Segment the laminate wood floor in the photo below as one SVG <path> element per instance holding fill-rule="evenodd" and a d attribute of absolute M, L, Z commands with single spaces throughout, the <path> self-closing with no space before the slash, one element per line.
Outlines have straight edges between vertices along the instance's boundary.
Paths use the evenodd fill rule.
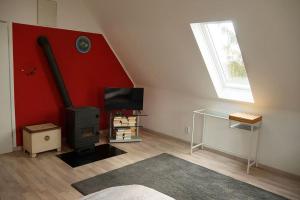
<path fill-rule="evenodd" d="M 72 183 L 130 164 L 163 153 L 168 153 L 210 169 L 234 178 L 248 183 L 291 199 L 300 199 L 300 181 L 296 179 L 291 179 L 279 174 L 258 168 L 253 168 L 248 176 L 245 172 L 246 164 L 239 161 L 234 160 L 212 152 L 204 150 L 197 151 L 193 155 L 189 155 L 189 144 L 169 137 L 143 131 L 142 134 L 143 142 L 137 143 L 121 143 L 113 145 L 128 152 L 128 153 L 75 168 L 72 168 L 55 156 L 58 152 L 52 151 L 39 154 L 37 158 L 30 158 L 21 151 L 11 153 L 0 156 L 0 200 L 8 200 L 28 199 L 32 200 L 39 199 L 49 199 L 53 200 L 58 199 L 77 199 L 82 196 L 78 191 L 71 187 Z M 103 140 L 104 144 L 107 141 Z"/>

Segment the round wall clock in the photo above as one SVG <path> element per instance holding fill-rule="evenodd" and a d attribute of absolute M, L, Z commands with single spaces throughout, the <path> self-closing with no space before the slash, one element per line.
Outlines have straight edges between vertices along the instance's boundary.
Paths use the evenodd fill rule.
<path fill-rule="evenodd" d="M 88 53 L 90 51 L 91 47 L 91 43 L 90 39 L 86 36 L 79 36 L 76 40 L 76 49 L 81 53 Z"/>

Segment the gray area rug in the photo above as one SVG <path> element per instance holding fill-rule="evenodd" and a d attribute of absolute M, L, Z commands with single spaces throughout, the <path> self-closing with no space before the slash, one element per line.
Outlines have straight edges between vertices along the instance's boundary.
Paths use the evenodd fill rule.
<path fill-rule="evenodd" d="M 237 180 L 184 160 L 165 153 L 159 155 L 103 174 L 72 184 L 72 186 L 84 195 L 99 191 L 106 188 L 116 186 L 135 184 L 143 185 L 154 189 L 172 197 L 178 200 L 201 200 L 199 199 L 208 200 L 212 199 L 249 200 L 255 199 L 274 200 L 285 199 L 285 198 L 243 182 Z"/>

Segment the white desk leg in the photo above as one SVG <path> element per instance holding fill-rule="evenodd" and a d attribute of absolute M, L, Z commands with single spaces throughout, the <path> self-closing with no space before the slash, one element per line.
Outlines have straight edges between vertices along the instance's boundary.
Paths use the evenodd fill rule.
<path fill-rule="evenodd" d="M 255 158 L 255 164 L 257 168 L 258 166 L 258 156 L 259 144 L 260 130 L 260 126 L 257 131 L 256 147 L 256 150 L 255 155 L 256 153 Z"/>
<path fill-rule="evenodd" d="M 192 156 L 193 150 L 194 136 L 195 122 L 195 113 L 193 113 L 192 121 L 192 125 L 191 140 L 190 153 Z"/>
<path fill-rule="evenodd" d="M 205 130 L 206 118 L 204 114 L 203 116 L 203 128 L 201 138 L 201 144 L 202 142 L 201 148 L 203 151 L 204 147 L 204 142 L 203 144 L 204 138 L 203 138 Z"/>
<path fill-rule="evenodd" d="M 253 129 L 253 125 L 251 125 L 250 140 L 249 145 L 250 143 L 249 150 L 248 158 L 247 163 L 247 174 L 249 174 L 251 161 L 252 147 L 252 143 Z"/>

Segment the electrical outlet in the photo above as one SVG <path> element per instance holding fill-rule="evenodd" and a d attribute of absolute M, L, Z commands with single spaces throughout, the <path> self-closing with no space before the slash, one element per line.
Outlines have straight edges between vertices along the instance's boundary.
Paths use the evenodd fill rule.
<path fill-rule="evenodd" d="M 185 132 L 186 134 L 190 134 L 190 127 L 189 126 L 185 126 Z"/>

